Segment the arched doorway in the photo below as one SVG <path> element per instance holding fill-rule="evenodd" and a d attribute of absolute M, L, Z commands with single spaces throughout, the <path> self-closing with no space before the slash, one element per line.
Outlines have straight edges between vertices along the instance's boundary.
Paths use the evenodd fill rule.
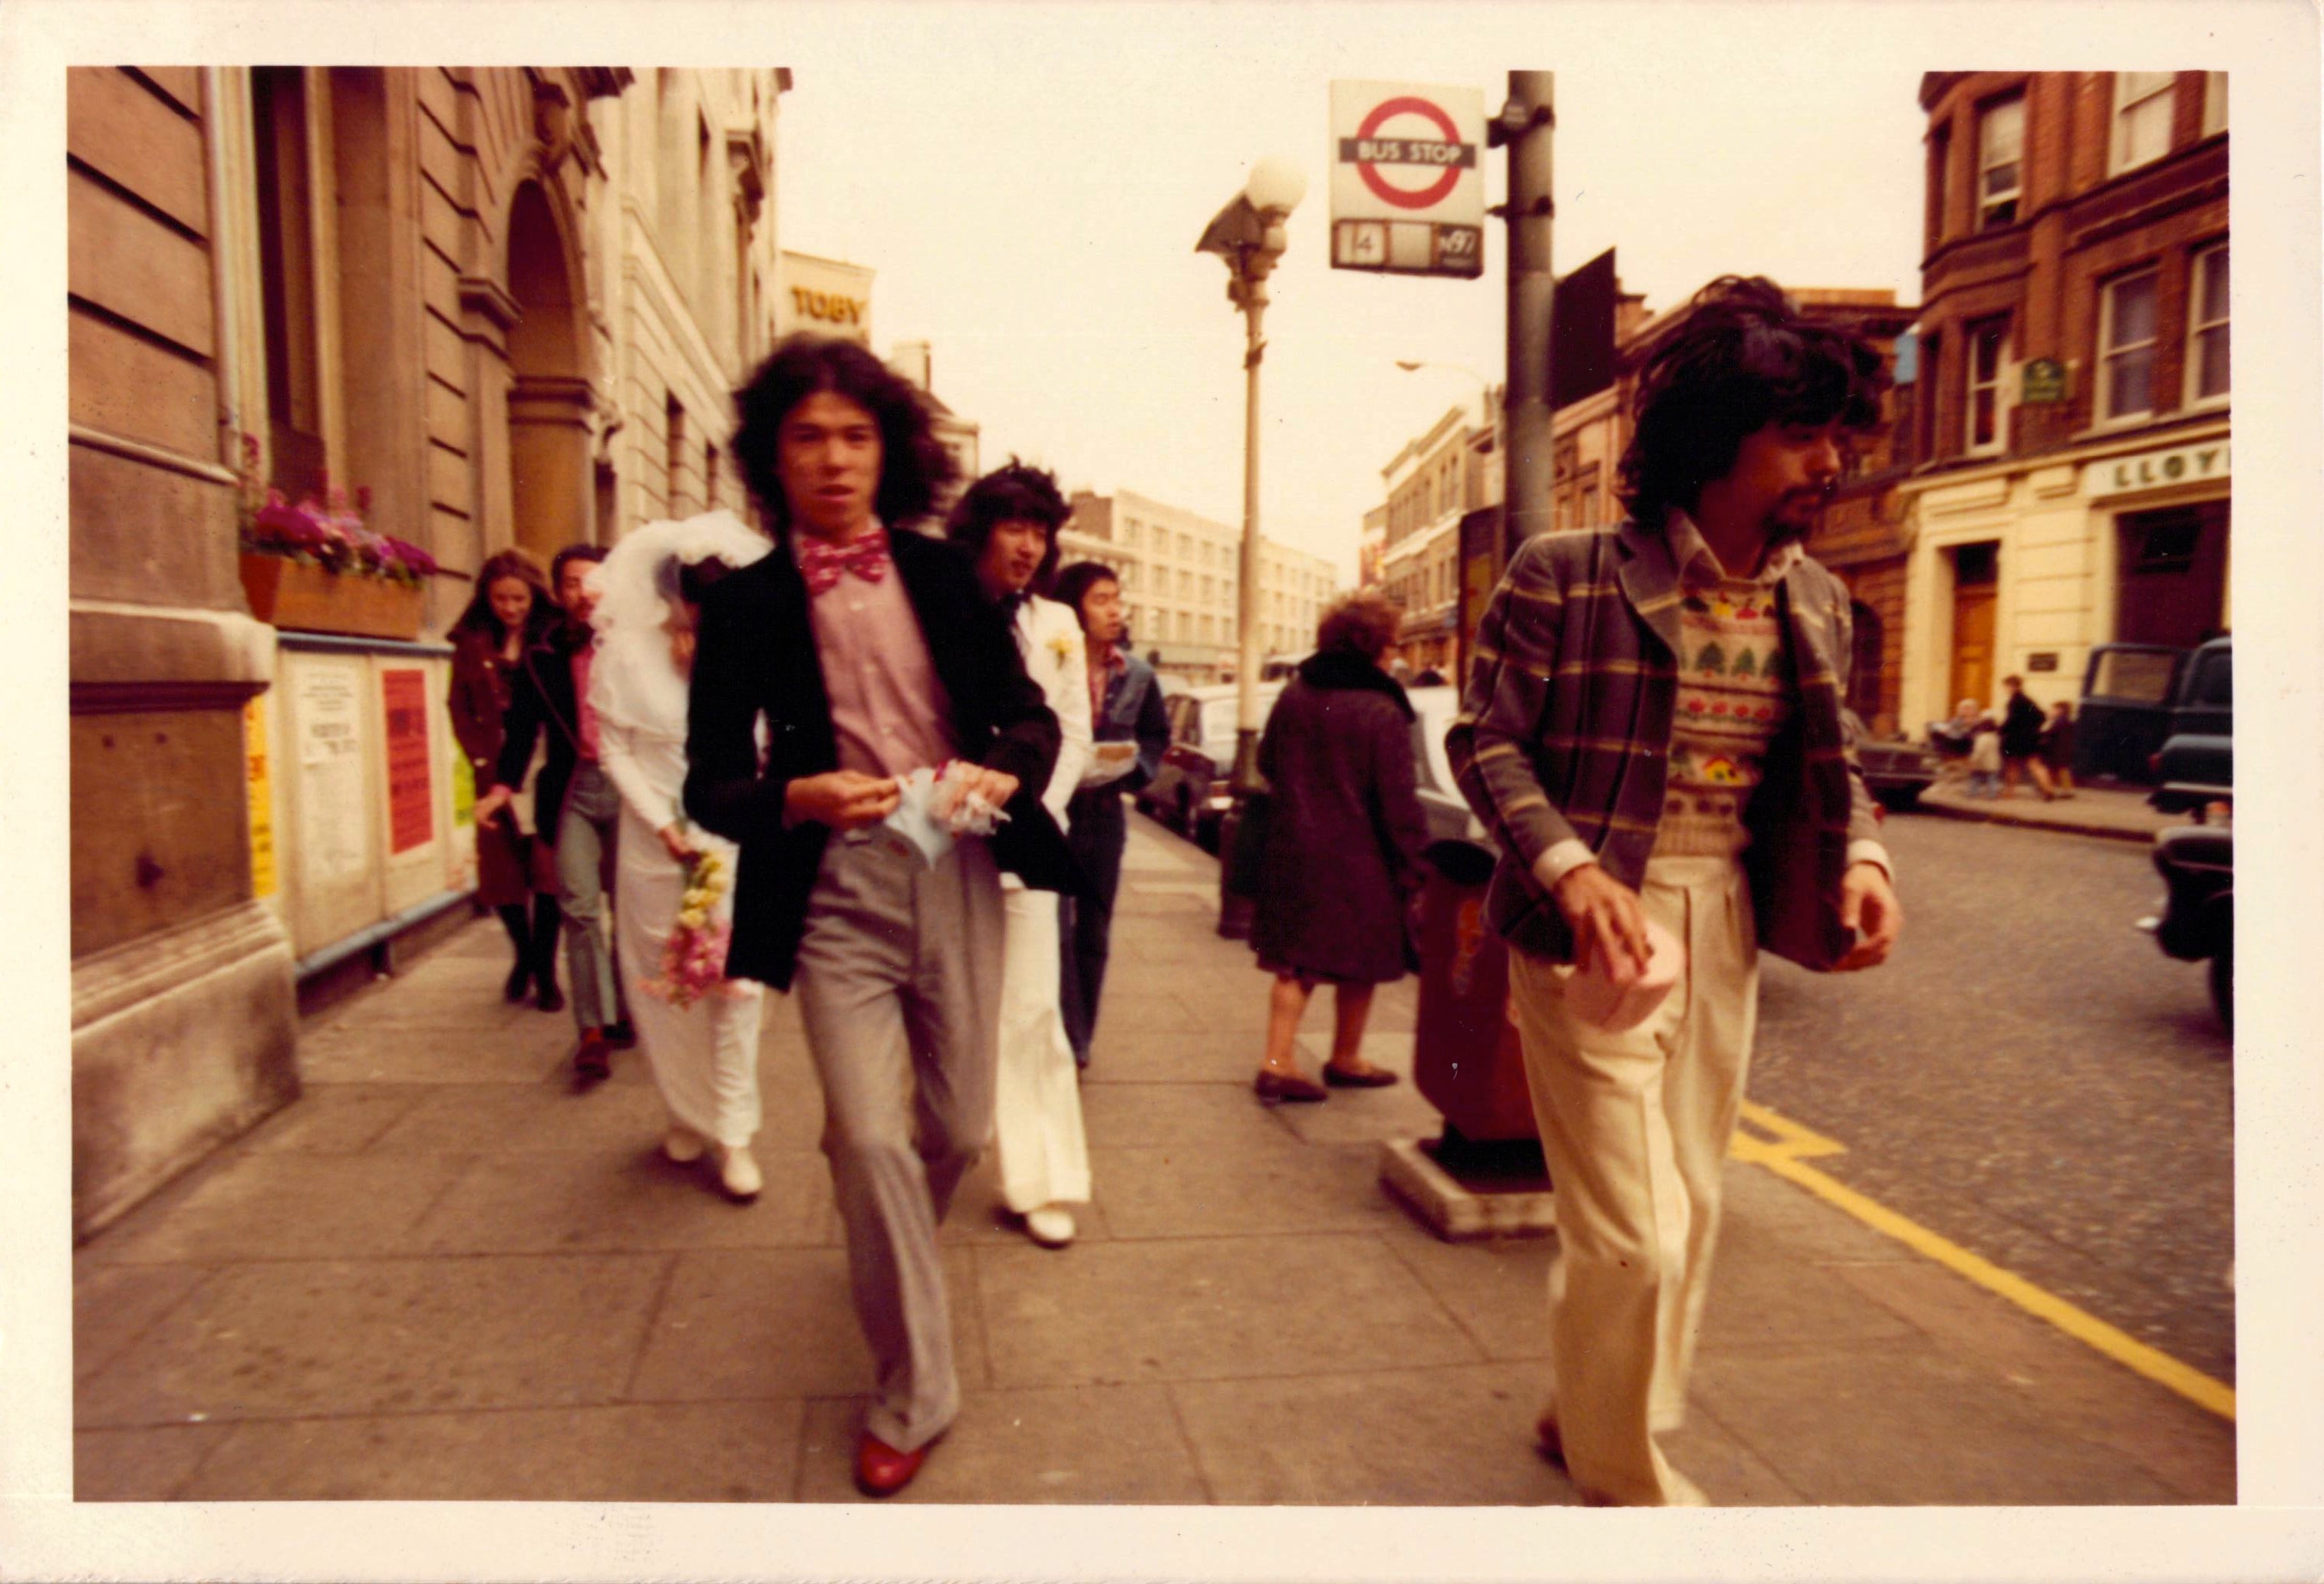
<path fill-rule="evenodd" d="M 514 195 L 508 228 L 508 283 L 521 315 L 507 335 L 512 382 L 507 405 L 514 540 L 546 559 L 565 544 L 594 538 L 588 419 L 593 401 L 585 366 L 579 293 L 556 215 L 539 182 L 527 180 Z"/>

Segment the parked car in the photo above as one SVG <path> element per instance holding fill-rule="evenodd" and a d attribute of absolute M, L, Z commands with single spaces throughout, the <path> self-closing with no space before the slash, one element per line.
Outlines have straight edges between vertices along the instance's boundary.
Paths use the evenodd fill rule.
<path fill-rule="evenodd" d="M 1845 714 L 1857 743 L 1858 757 L 1869 791 L 1887 810 L 1908 811 L 1916 806 L 1923 792 L 1938 779 L 1939 754 L 1902 738 L 1878 739 L 1871 735 L 1852 710 Z"/>
<path fill-rule="evenodd" d="M 2164 953 L 2175 960 L 2209 962 L 2209 992 L 2218 1016 L 2232 1030 L 2234 958 L 2233 831 L 2225 825 L 2200 824 L 2175 827 L 2158 833 L 2152 859 L 2167 889 L 2161 915 L 2139 920 L 2139 926 L 2153 933 Z"/>
<path fill-rule="evenodd" d="M 2177 727 L 2174 722 L 2196 670 L 2195 659 L 2213 647 L 2210 643 L 2193 649 L 2142 643 L 2111 643 L 2096 646 L 2091 651 L 2076 714 L 2073 773 L 2079 782 L 2110 780 L 2151 785 L 2157 774 L 2156 755 Z M 2227 640 L 2213 640 L 2223 649 Z"/>
<path fill-rule="evenodd" d="M 2179 668 L 2171 695 L 2166 734 L 2149 764 L 2155 788 L 2148 800 L 2158 809 L 2167 813 L 2194 812 L 2200 824 L 2203 811 L 2210 803 L 2229 798 L 2233 781 L 2231 640 L 2224 637 L 2206 642 L 2189 653 Z"/>
<path fill-rule="evenodd" d="M 1454 782 L 1444 744 L 1444 737 L 1457 713 L 1460 689 L 1450 684 L 1406 689 L 1416 714 L 1413 729 L 1417 797 L 1427 821 L 1430 849 L 1448 841 L 1489 848 L 1488 832 L 1469 807 Z"/>
<path fill-rule="evenodd" d="M 1170 741 L 1154 778 L 1135 796 L 1138 808 L 1172 825 L 1209 850 L 1216 851 L 1219 823 L 1232 802 L 1231 787 L 1238 735 L 1239 691 L 1236 684 L 1190 688 L 1174 694 L 1165 701 L 1171 731 Z M 1258 689 L 1262 718 L 1283 689 L 1280 682 L 1260 682 Z"/>

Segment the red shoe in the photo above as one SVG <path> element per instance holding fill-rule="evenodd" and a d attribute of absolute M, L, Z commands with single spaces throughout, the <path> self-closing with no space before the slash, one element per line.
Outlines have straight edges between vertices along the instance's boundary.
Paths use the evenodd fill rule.
<path fill-rule="evenodd" d="M 933 1442 L 908 1452 L 899 1451 L 866 1430 L 862 1435 L 857 1449 L 855 1484 L 865 1496 L 885 1498 L 900 1491 L 914 1479 L 926 1460 Z"/>

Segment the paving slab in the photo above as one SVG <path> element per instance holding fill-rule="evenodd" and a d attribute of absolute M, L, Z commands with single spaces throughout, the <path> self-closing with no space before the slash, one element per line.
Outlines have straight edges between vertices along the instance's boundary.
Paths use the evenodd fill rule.
<path fill-rule="evenodd" d="M 1487 1364 L 1429 1369 L 1397 1368 L 1400 1337 L 1391 1329 L 1375 1328 L 1370 1351 L 1381 1368 L 1268 1379 L 1176 1383 L 1171 1387 L 1216 1500 L 1230 1505 L 1573 1505 L 1580 1499 L 1565 1473 L 1533 1450 L 1530 1428 L 1542 1395 L 1532 1371 L 1514 1365 Z"/>
<path fill-rule="evenodd" d="M 717 1190 L 708 1160 L 679 1166 L 661 1156 L 658 1133 L 613 1153 L 504 1155 L 481 1160 L 443 1195 L 411 1235 L 415 1246 L 438 1254 L 466 1254 L 813 1246 L 825 1242 L 831 1191 L 825 1162 L 818 1153 L 755 1151 L 766 1184 L 755 1202 L 737 1204 Z"/>
<path fill-rule="evenodd" d="M 341 1021 L 300 1036 L 299 1059 L 302 1078 L 316 1083 L 465 1083 L 484 1082 L 540 1083 L 568 1073 L 576 1036 L 568 1018 L 531 1015 L 529 1020 L 483 1026 L 452 1010 L 428 1023 L 367 1026 Z"/>
<path fill-rule="evenodd" d="M 410 1112 L 435 1098 L 426 1090 L 413 1085 L 318 1082 L 309 1076 L 297 1102 L 277 1111 L 241 1140 L 243 1149 L 259 1153 L 359 1154 L 373 1147 Z"/>
<path fill-rule="evenodd" d="M 1379 1185 L 1377 1150 L 1370 1146 L 1323 1147 L 1274 1140 L 1233 1149 L 1195 1144 L 1111 1149 L 1103 1157 L 1110 1224 L 1124 1239 L 1229 1236 L 1377 1229 L 1406 1214 Z"/>
<path fill-rule="evenodd" d="M 209 1452 L 232 1432 L 226 1425 L 197 1424 L 130 1429 L 77 1431 L 74 1439 L 73 1500 L 82 1502 L 154 1502 L 177 1499 Z"/>
<path fill-rule="evenodd" d="M 173 1312 L 167 1325 L 76 1388 L 77 1426 L 95 1428 L 228 1421 L 246 1418 L 613 1402 L 623 1388 L 672 1256 L 604 1255 L 590 1257 L 282 1261 L 223 1267 Z"/>
<path fill-rule="evenodd" d="M 1483 1357 L 1497 1360 L 1543 1360 L 1547 1357 L 1547 1272 L 1556 1247 L 1553 1238 L 1492 1239 L 1458 1244 L 1443 1241 L 1416 1220 L 1404 1230 L 1387 1234 L 1382 1240 L 1470 1337 Z M 1540 1385 L 1546 1386 L 1545 1365 Z"/>
<path fill-rule="evenodd" d="M 1477 1362 L 1477 1348 L 1377 1237 L 1314 1235 L 1191 1239 L 1089 1245 L 1059 1258 L 1030 1248 L 979 1249 L 980 1296 L 996 1386 L 1262 1377 L 1331 1372 L 1388 1346 L 1400 1364 L 1419 1365 Z"/>
<path fill-rule="evenodd" d="M 2051 1506 L 2171 1503 L 2180 1497 L 2130 1458 L 2043 1420 L 2020 1391 L 1914 1340 L 1840 1348 L 1825 1345 L 1769 1354 L 1729 1354 L 1697 1369 L 1693 1395 L 1812 1503 L 1847 1506 Z"/>
<path fill-rule="evenodd" d="M 872 1360 L 855 1321 L 844 1252 L 836 1248 L 687 1253 L 679 1257 L 625 1394 L 634 1401 L 710 1401 L 869 1393 L 872 1386 Z M 990 1384 L 977 1306 L 973 1251 L 951 1248 L 943 1257 L 954 1324 L 956 1367 L 964 1389 Z"/>
<path fill-rule="evenodd" d="M 804 1404 L 797 1400 L 744 1400 L 567 1409 L 355 1416 L 249 1423 L 232 1427 L 175 1495 L 181 1499 L 210 1501 L 298 1500 L 459 1500 L 649 1502 L 764 1502 L 788 1499 L 795 1482 Z"/>
<path fill-rule="evenodd" d="M 896 1503 L 1120 1504 L 1201 1505 L 1211 1499 L 1165 1387 L 1148 1385 L 964 1392 L 960 1417 Z M 861 1502 L 853 1482 L 853 1454 L 863 1412 L 858 1400 L 817 1399 L 807 1404 L 807 1426 L 800 1450 L 799 1499 L 813 1502 Z"/>
<path fill-rule="evenodd" d="M 2030 1315 L 1997 1304 L 1991 1295 L 1953 1273 L 1926 1263 L 1835 1266 L 1838 1275 L 1950 1350 L 1998 1373 L 2000 1378 L 2024 1392 L 2028 1404 L 2044 1422 L 2126 1454 L 2186 1501 L 2232 1505 L 2236 1495 L 2236 1435 L 2235 1424 L 2152 1383 L 2130 1380 L 2127 1369 Z"/>
<path fill-rule="evenodd" d="M 76 1379 L 84 1379 L 112 1364 L 145 1332 L 163 1320 L 208 1278 L 204 1268 L 178 1265 L 120 1265 L 96 1268 L 75 1277 L 73 1298 L 73 1360 Z"/>
<path fill-rule="evenodd" d="M 1286 1114 L 1300 1107 L 1268 1108 L 1258 1101 L 1247 1076 L 1240 1081 L 1165 1083 L 1113 1083 L 1086 1081 L 1080 1091 L 1084 1127 L 1093 1156 L 1125 1147 L 1187 1146 L 1222 1150 L 1281 1142 L 1288 1128 Z"/>
<path fill-rule="evenodd" d="M 198 1183 L 161 1214 L 124 1220 L 99 1246 L 100 1257 L 111 1264 L 318 1258 L 410 1252 L 418 1248 L 413 1230 L 429 1208 L 477 1164 L 468 1156 L 388 1157 L 366 1156 L 238 1153 L 216 1160 Z"/>

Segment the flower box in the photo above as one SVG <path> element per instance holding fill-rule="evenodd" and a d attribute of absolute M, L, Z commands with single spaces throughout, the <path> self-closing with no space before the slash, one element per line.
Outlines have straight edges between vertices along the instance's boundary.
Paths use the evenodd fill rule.
<path fill-rule="evenodd" d="M 284 557 L 244 552 L 240 555 L 240 575 L 254 616 L 281 629 L 399 640 L 417 639 L 424 616 L 423 590 L 420 585 L 357 572 L 333 572 L 318 566 Z"/>

